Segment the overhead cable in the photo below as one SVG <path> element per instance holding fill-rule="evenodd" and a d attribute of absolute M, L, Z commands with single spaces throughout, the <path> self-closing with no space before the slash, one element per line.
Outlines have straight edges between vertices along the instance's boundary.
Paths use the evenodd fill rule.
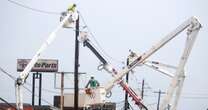
<path fill-rule="evenodd" d="M 14 80 L 15 82 L 16 78 L 7 72 L 1 67 L 0 66 L 0 71 L 2 71 L 2 73 L 6 74 L 8 76 L 13 80 Z M 45 99 L 41 98 L 41 100 L 49 105 L 54 108 L 58 108 L 56 107 L 55 107 Z M 28 92 L 32 93 L 32 91 L 28 88 L 25 86 L 22 87 L 25 88 Z M 35 95 L 36 97 L 40 97 L 36 94 Z"/>
<path fill-rule="evenodd" d="M 55 15 L 60 15 L 60 13 L 59 12 L 55 12 L 43 10 L 34 8 L 31 7 L 18 2 L 13 0 L 6 0 L 9 2 L 16 5 L 21 7 L 32 11 L 46 14 Z"/>

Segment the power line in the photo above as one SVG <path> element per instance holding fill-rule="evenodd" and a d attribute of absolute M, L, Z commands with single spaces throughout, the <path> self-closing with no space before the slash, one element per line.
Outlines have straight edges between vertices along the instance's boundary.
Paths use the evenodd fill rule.
<path fill-rule="evenodd" d="M 59 94 L 59 92 L 53 91 L 48 89 L 42 88 L 42 90 L 46 92 L 51 93 Z M 33 85 L 30 83 L 25 83 L 26 85 L 31 86 Z M 39 87 L 35 86 L 35 88 L 39 89 Z"/>
<path fill-rule="evenodd" d="M 197 96 L 187 96 L 189 95 L 185 96 L 187 95 L 182 95 L 181 98 L 186 99 L 208 99 L 208 98 L 207 94 L 205 97 L 205 95 Z M 156 97 L 158 96 L 150 95 L 146 95 L 146 97 Z M 163 97 L 162 95 L 161 97 Z"/>
<path fill-rule="evenodd" d="M 81 18 L 84 24 L 86 25 L 87 29 L 91 35 L 93 39 L 96 43 L 97 45 L 100 49 L 101 51 L 102 49 L 102 51 L 105 55 L 106 56 L 111 59 L 115 61 L 116 62 L 120 62 L 118 63 L 124 64 L 124 62 L 122 61 L 120 61 L 114 58 L 108 54 L 107 53 L 102 47 L 97 40 L 89 27 L 86 23 L 81 13 L 79 12 Z M 11 0 L 6 0 L 9 1 L 11 3 L 24 8 L 26 9 L 30 9 L 29 10 L 41 13 L 53 15 L 60 15 L 60 13 L 58 12 L 47 11 L 34 8 L 28 6 L 18 2 Z"/>
<path fill-rule="evenodd" d="M 7 104 L 8 105 L 16 110 L 16 108 L 7 101 L 1 97 L 0 96 L 0 100 Z"/>
<path fill-rule="evenodd" d="M 121 101 L 116 102 L 116 104 L 122 104 L 126 101 L 123 100 Z"/>
<path fill-rule="evenodd" d="M 154 93 L 158 93 L 158 99 L 157 106 L 157 110 L 159 110 L 160 102 L 161 94 L 165 94 L 165 92 L 162 92 L 159 88 L 159 91 L 155 91 Z"/>
<path fill-rule="evenodd" d="M 207 91 L 206 93 L 198 92 L 183 92 L 184 94 L 197 95 L 208 95 Z"/>
<path fill-rule="evenodd" d="M 0 66 L 0 70 L 8 76 L 13 80 L 14 80 L 15 82 L 16 78 L 7 72 L 2 68 Z M 58 108 L 56 107 L 55 107 L 45 99 L 41 98 L 41 100 L 49 105 L 54 108 Z M 25 88 L 28 92 L 32 93 L 32 91 L 28 88 L 25 86 L 22 87 Z M 35 94 L 36 98 L 37 97 L 39 96 Z"/>
<path fill-rule="evenodd" d="M 45 99 L 41 98 L 42 101 L 48 104 L 53 107 L 54 107 L 52 104 Z M 32 94 L 32 91 L 28 88 L 25 86 L 22 87 L 24 88 L 29 92 Z M 36 94 L 35 95 L 36 97 L 40 97 Z"/>
<path fill-rule="evenodd" d="M 0 70 L 9 77 L 14 80 L 16 80 L 16 78 L 7 72 L 1 67 L 0 66 Z"/>
<path fill-rule="evenodd" d="M 187 99 L 208 99 L 208 96 L 182 96 L 182 98 Z"/>
<path fill-rule="evenodd" d="M 16 79 L 16 78 L 7 72 L 1 67 L 0 66 L 0 70 L 8 76 L 15 81 Z M 54 93 L 58 94 L 59 92 L 54 91 L 47 89 L 43 88 L 42 90 L 50 93 Z M 31 86 L 33 85 L 27 82 L 25 84 L 29 86 Z M 37 86 L 34 88 L 39 88 Z"/>
<path fill-rule="evenodd" d="M 58 12 L 47 11 L 34 8 L 31 7 L 18 2 L 11 0 L 6 0 L 9 2 L 16 5 L 21 7 L 32 11 L 46 14 L 53 15 L 60 15 L 60 13 Z"/>

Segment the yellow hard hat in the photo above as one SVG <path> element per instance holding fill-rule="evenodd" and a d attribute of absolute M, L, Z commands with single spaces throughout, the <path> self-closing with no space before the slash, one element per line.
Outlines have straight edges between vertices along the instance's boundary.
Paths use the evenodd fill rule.
<path fill-rule="evenodd" d="M 72 3 L 74 4 L 70 4 L 67 10 L 70 11 L 75 11 L 76 5 L 77 4 Z"/>

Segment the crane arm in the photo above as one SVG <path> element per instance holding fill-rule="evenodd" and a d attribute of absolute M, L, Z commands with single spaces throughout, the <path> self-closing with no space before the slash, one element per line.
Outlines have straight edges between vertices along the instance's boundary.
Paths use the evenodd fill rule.
<path fill-rule="evenodd" d="M 90 44 L 89 40 L 85 40 L 83 43 L 83 45 L 88 47 L 96 56 L 103 64 L 104 65 L 108 64 L 106 63 L 108 62 L 104 59 L 105 58 L 100 55 L 102 54 L 98 54 L 100 53 Z"/>
<path fill-rule="evenodd" d="M 200 24 L 196 18 L 194 17 L 192 17 L 190 18 L 177 27 L 177 28 L 167 35 L 161 40 L 150 48 L 148 51 L 139 56 L 139 55 L 134 56 L 137 58 L 133 58 L 136 60 L 133 61 L 126 67 L 120 71 L 116 72 L 119 74 L 115 75 L 114 79 L 109 82 L 106 86 L 106 88 L 107 90 L 113 87 L 116 82 L 120 82 L 120 79 L 124 76 L 130 71 L 136 67 L 138 65 L 143 64 L 146 59 L 148 58 L 158 50 L 166 44 L 171 40 L 176 37 L 179 33 L 186 29 L 187 27 L 192 26 L 192 24 L 196 25 Z"/>
<path fill-rule="evenodd" d="M 172 78 L 174 77 L 174 74 L 169 72 L 169 71 L 166 70 L 154 65 L 152 65 L 148 63 L 144 63 L 144 65 L 157 71 L 164 74 L 165 75 Z"/>
<path fill-rule="evenodd" d="M 18 80 L 23 80 L 19 83 L 24 83 L 24 82 L 29 74 L 29 73 L 34 65 L 40 57 L 40 56 L 45 49 L 49 47 L 48 46 L 55 40 L 56 36 L 57 38 L 56 34 L 58 31 L 58 29 L 59 31 L 67 20 L 68 20 L 72 13 L 68 13 L 68 15 L 64 18 L 62 22 L 60 22 L 60 23 L 55 29 L 53 32 L 51 32 L 49 36 L 46 40 L 41 46 L 33 57 L 32 59 L 22 72 L 21 72 L 19 77 Z"/>
<path fill-rule="evenodd" d="M 167 76 L 171 78 L 175 77 L 174 76 L 173 72 L 171 72 L 165 69 L 169 69 L 176 70 L 177 68 L 177 67 L 167 64 L 162 63 L 157 61 L 148 61 L 146 60 L 143 64 L 143 65 L 153 69 L 161 73 L 162 73 Z"/>
<path fill-rule="evenodd" d="M 98 70 L 102 70 L 103 69 L 107 71 L 109 74 L 110 72 L 113 77 L 114 75 L 112 72 L 116 69 L 113 69 L 113 68 L 108 62 L 96 49 L 91 43 L 89 39 L 87 38 L 88 36 L 89 35 L 85 32 L 81 32 L 79 37 L 80 41 L 81 42 L 82 42 L 84 47 L 88 47 L 93 53 L 102 63 L 102 64 L 98 66 Z"/>
<path fill-rule="evenodd" d="M 88 47 L 95 55 L 103 64 L 102 63 L 102 68 L 108 72 L 108 73 L 112 73 L 111 74 L 115 79 L 115 75 L 117 75 L 117 73 L 118 73 L 116 69 L 111 66 L 104 58 L 100 53 L 99 55 L 99 52 L 94 48 L 90 42 L 90 41 L 87 37 L 87 33 L 84 32 L 80 34 L 80 41 L 83 42 L 84 46 Z M 133 91 L 134 90 L 130 88 L 128 84 L 123 81 L 121 77 L 119 84 L 118 82 L 118 84 L 128 93 L 130 97 L 132 97 L 135 102 L 135 104 L 139 106 L 141 108 L 145 108 L 143 109 L 148 110 L 148 108 L 144 105 L 142 100 L 141 97 L 140 97 Z M 109 90 L 111 90 L 113 86 L 110 87 L 106 86 L 104 88 L 107 93 L 111 91 Z M 111 82 L 110 85 L 112 85 L 116 84 L 115 82 Z"/>
<path fill-rule="evenodd" d="M 188 38 L 193 40 L 189 40 L 189 42 L 186 46 L 185 50 L 178 67 L 177 68 L 177 73 L 181 73 L 183 70 L 189 54 L 193 45 L 193 43 L 198 32 L 201 26 L 197 19 L 193 17 L 191 17 L 191 18 L 187 20 L 177 27 L 177 28 L 167 35 L 161 40 L 150 48 L 149 50 L 141 55 L 135 55 L 132 62 L 127 66 L 121 70 L 120 71 L 116 71 L 115 69 L 110 66 L 110 69 L 108 63 L 104 59 L 90 44 L 88 39 L 84 38 L 84 45 L 88 47 L 100 60 L 104 65 L 104 67 L 108 72 L 113 73 L 113 80 L 109 81 L 105 87 L 106 91 L 110 91 L 115 84 L 119 84 L 125 89 L 126 87 L 126 91 L 131 94 L 132 92 L 132 96 L 136 99 L 135 100 L 140 100 L 138 101 L 136 102 L 141 102 L 140 99 L 128 86 L 129 85 L 124 84 L 122 77 L 125 75 L 137 66 L 145 63 L 145 60 L 170 41 L 187 28 L 188 28 L 188 34 L 190 34 L 190 38 Z M 169 103 L 171 96 L 172 98 L 173 91 L 176 85 L 176 81 L 178 78 L 176 74 L 173 79 L 172 83 L 169 89 L 168 90 L 168 94 L 162 106 L 163 110 L 165 105 L 168 103 Z M 170 68 L 176 69 L 175 67 L 167 65 L 160 64 L 160 66 L 166 66 Z M 172 74 L 166 74 L 169 75 L 170 77 L 174 77 L 173 76 Z M 166 73 L 162 70 L 158 70 L 158 71 Z M 142 105 L 145 109 L 145 107 L 142 103 L 138 105 Z M 179 94 L 178 96 L 180 95 L 180 91 L 176 92 Z M 181 90 L 181 88 L 177 89 L 180 90 Z M 194 31 L 197 30 L 196 32 Z M 107 69 L 105 68 L 108 67 Z M 179 84 L 182 85 L 184 84 Z"/>
<path fill-rule="evenodd" d="M 167 68 L 174 69 L 174 70 L 178 68 L 177 67 L 172 65 L 166 64 L 156 61 L 145 61 L 145 63 L 147 63 L 158 66 Z"/>
<path fill-rule="evenodd" d="M 188 29 L 187 32 L 187 37 L 185 47 L 183 53 L 181 57 L 175 73 L 175 75 L 171 82 L 166 95 L 162 102 L 161 106 L 161 110 L 165 110 L 165 109 L 167 105 L 171 101 L 173 94 L 175 91 L 176 88 L 176 98 L 174 104 L 172 108 L 174 108 L 171 110 L 176 110 L 176 107 L 178 103 L 179 97 L 181 93 L 182 88 L 185 76 L 184 72 L 184 68 L 185 66 L 191 51 L 195 41 L 198 33 L 201 27 L 201 25 L 197 19 L 194 18 L 193 17 L 189 23 L 190 24 Z"/>
<path fill-rule="evenodd" d="M 65 17 L 55 29 L 55 30 L 51 32 L 49 36 L 46 40 L 41 46 L 33 57 L 32 59 L 22 72 L 20 72 L 20 76 L 17 79 L 15 83 L 16 91 L 16 102 L 17 108 L 18 110 L 22 110 L 23 108 L 22 95 L 23 97 L 21 87 L 25 82 L 25 81 L 27 78 L 29 74 L 29 73 L 34 65 L 40 57 L 40 56 L 44 50 L 48 48 L 48 47 L 55 39 L 57 37 L 56 34 L 63 26 L 67 21 L 70 18 L 78 18 L 75 16 L 78 16 L 77 11 L 73 9 L 77 6 L 76 5 L 72 5 L 74 6 L 70 8 L 72 9 L 68 9 L 67 14 Z M 76 21 L 75 19 L 74 21 Z"/>

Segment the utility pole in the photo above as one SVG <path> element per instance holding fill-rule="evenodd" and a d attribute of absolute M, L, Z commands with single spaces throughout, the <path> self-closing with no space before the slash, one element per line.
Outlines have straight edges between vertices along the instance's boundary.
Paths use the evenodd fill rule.
<path fill-rule="evenodd" d="M 42 73 L 39 73 L 39 106 L 41 106 L 41 98 L 42 94 L 41 96 L 42 92 Z"/>
<path fill-rule="evenodd" d="M 141 90 L 142 88 L 141 93 L 141 99 L 145 98 L 144 97 L 144 78 L 142 81 L 142 86 Z M 140 110 L 142 110 L 142 107 L 140 107 Z"/>
<path fill-rule="evenodd" d="M 41 106 L 41 98 L 42 94 L 41 96 L 42 88 L 42 73 L 36 72 L 37 73 L 33 73 L 32 84 L 32 106 L 35 106 L 35 80 L 38 79 L 39 81 L 39 94 L 38 98 L 39 102 L 38 100 L 38 105 Z"/>
<path fill-rule="evenodd" d="M 78 73 L 79 65 L 79 43 L 78 39 L 79 35 L 79 16 L 78 14 L 78 19 L 76 20 L 76 24 L 75 29 L 76 27 L 75 32 L 75 56 L 74 71 L 74 110 L 78 110 L 78 104 L 79 100 L 78 102 L 79 92 L 79 88 L 78 75 L 79 71 Z"/>
<path fill-rule="evenodd" d="M 155 91 L 154 93 L 158 93 L 158 97 L 157 110 L 159 110 L 160 102 L 160 100 L 161 94 L 165 94 L 165 92 L 162 92 L 159 88 L 159 91 Z"/>
<path fill-rule="evenodd" d="M 32 88 L 32 106 L 36 105 L 35 104 L 35 81 L 36 73 L 33 73 Z"/>
<path fill-rule="evenodd" d="M 141 99 L 143 99 L 144 95 L 144 78 L 142 81 L 142 88 L 141 95 Z"/>
<path fill-rule="evenodd" d="M 60 100 L 61 104 L 60 106 L 61 110 L 63 110 L 64 104 L 64 98 L 63 94 L 64 90 L 64 72 L 61 72 L 61 96 Z"/>
<path fill-rule="evenodd" d="M 168 104 L 167 109 L 168 110 L 170 110 L 171 106 L 172 105 Z"/>
<path fill-rule="evenodd" d="M 124 110 L 128 110 L 129 108 L 128 95 L 127 91 L 126 93 L 125 91 L 125 97 Z M 130 73 L 127 73 L 126 76 L 126 81 L 128 84 L 129 74 Z M 126 63 L 128 67 L 129 63 L 129 58 L 127 58 L 127 63 Z"/>

